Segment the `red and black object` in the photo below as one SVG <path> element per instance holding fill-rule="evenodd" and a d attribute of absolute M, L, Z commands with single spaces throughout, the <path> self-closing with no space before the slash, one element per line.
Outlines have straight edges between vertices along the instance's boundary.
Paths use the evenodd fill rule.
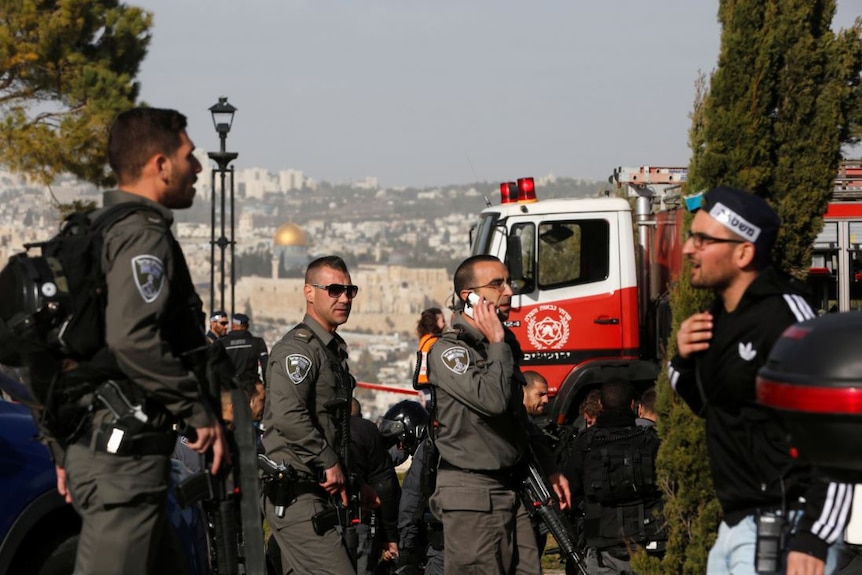
<path fill-rule="evenodd" d="M 834 480 L 856 483 L 862 482 L 862 312 L 849 312 L 827 315 L 789 327 L 773 347 L 766 364 L 758 373 L 756 386 L 758 403 L 774 410 L 787 429 L 792 447 L 791 453 L 802 461 L 816 465 L 820 470 Z"/>

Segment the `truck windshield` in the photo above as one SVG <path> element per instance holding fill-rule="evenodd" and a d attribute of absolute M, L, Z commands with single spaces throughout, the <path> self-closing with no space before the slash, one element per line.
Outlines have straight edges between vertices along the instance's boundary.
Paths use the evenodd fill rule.
<path fill-rule="evenodd" d="M 499 217 L 499 213 L 487 213 L 482 215 L 478 224 L 475 228 L 475 236 L 473 239 L 471 250 L 471 256 L 487 254 L 492 253 L 491 248 L 491 243 Z"/>

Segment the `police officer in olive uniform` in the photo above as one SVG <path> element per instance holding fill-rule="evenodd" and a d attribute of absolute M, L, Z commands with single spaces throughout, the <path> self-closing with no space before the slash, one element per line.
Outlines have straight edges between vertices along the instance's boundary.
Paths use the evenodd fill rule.
<path fill-rule="evenodd" d="M 338 532 L 334 527 L 319 535 L 314 530 L 312 517 L 332 506 L 330 498 L 338 498 L 346 506 L 348 502 L 344 453 L 339 452 L 343 444 L 344 425 L 349 429 L 350 400 L 354 381 L 348 370 L 346 344 L 335 332 L 338 326 L 347 322 L 358 287 L 352 284 L 346 265 L 339 256 L 327 256 L 311 262 L 306 270 L 304 292 L 306 303 L 306 314 L 302 322 L 285 335 L 272 349 L 268 363 L 263 443 L 267 456 L 278 463 L 285 463 L 297 470 L 299 476 L 294 488 L 296 499 L 279 514 L 269 497 L 264 500 L 265 513 L 282 553 L 284 573 L 346 574 L 354 572 L 349 556 Z"/>
<path fill-rule="evenodd" d="M 428 354 L 428 377 L 436 392 L 436 445 L 441 456 L 436 488 L 430 502 L 432 511 L 443 523 L 445 573 L 450 574 L 470 572 L 488 574 L 541 573 L 540 559 L 530 518 L 518 494 L 532 450 L 565 509 L 569 504 L 568 482 L 557 470 L 552 454 L 540 430 L 530 422 L 523 404 L 523 377 L 520 373 L 502 322 L 508 315 L 512 293 L 508 269 L 493 256 L 474 256 L 464 261 L 456 271 L 454 281 L 455 294 L 466 306 L 453 321 L 452 329 L 444 333 Z M 468 304 L 471 292 L 477 296 L 475 303 Z"/>
<path fill-rule="evenodd" d="M 171 233 L 172 209 L 190 208 L 195 193 L 194 184 L 201 169 L 185 129 L 187 118 L 173 110 L 139 108 L 120 113 L 109 131 L 108 160 L 118 179 L 120 189 L 104 192 L 104 206 L 134 201 L 143 207 L 112 225 L 105 233 L 101 260 L 107 286 L 105 344 L 116 360 L 118 389 L 133 403 L 144 406 L 139 416 L 118 421 L 103 401 L 87 396 L 93 407 L 92 422 L 77 442 L 67 447 L 64 461 L 58 461 L 58 491 L 73 503 L 82 520 L 75 574 L 122 574 L 186 573 L 188 565 L 170 524 L 166 505 L 170 474 L 170 457 L 177 437 L 172 425 L 180 419 L 196 430 L 196 439 L 187 445 L 199 453 L 213 450 L 212 471 L 217 473 L 225 448 L 222 428 L 202 392 L 201 384 L 183 359 L 191 349 L 206 349 L 201 301 L 196 294 L 181 249 Z"/>

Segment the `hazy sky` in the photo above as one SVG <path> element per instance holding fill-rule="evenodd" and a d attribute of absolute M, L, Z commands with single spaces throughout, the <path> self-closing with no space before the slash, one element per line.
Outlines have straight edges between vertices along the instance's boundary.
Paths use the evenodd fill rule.
<path fill-rule="evenodd" d="M 153 40 L 141 70 L 142 99 L 151 105 L 177 108 L 189 117 L 191 137 L 199 147 L 212 151 L 218 142 L 208 109 L 222 95 L 238 108 L 227 150 L 240 153 L 235 167 L 297 168 L 317 180 L 341 181 L 375 175 L 383 186 L 424 186 L 485 180 L 494 182 L 547 174 L 604 180 L 617 165 L 685 165 L 688 161 L 687 134 L 698 70 L 712 71 L 718 57 L 717 0 L 128 0 L 154 13 Z M 839 0 L 835 27 L 848 27 L 862 10 L 862 0 Z"/>

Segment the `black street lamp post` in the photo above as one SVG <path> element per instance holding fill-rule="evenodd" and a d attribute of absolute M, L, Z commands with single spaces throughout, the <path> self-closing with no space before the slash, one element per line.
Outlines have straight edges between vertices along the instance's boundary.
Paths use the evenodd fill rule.
<path fill-rule="evenodd" d="M 235 297 L 234 293 L 235 279 L 234 202 L 234 167 L 228 165 L 238 157 L 238 153 L 226 152 L 226 138 L 231 128 L 234 116 L 237 109 L 228 102 L 226 97 L 219 97 L 218 102 L 209 108 L 212 115 L 214 126 L 220 140 L 220 152 L 208 152 L 208 157 L 216 163 L 218 167 L 212 169 L 211 188 L 211 249 L 210 284 L 211 288 L 210 313 L 216 309 L 225 310 L 232 315 L 235 309 Z M 229 312 L 225 306 L 225 249 L 230 245 L 230 305 Z M 219 266 L 220 271 L 219 282 L 219 307 L 215 306 L 215 251 L 217 245 L 220 251 Z M 220 179 L 220 236 L 216 240 L 216 173 Z M 230 173 L 230 221 L 229 236 L 226 236 L 226 176 Z"/>

